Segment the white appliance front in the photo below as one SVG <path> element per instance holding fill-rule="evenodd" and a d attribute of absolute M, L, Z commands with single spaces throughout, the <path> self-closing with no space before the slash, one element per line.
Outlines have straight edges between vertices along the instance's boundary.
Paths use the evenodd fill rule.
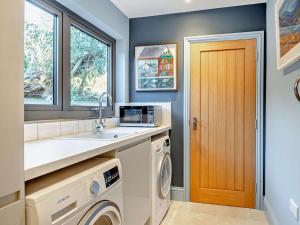
<path fill-rule="evenodd" d="M 47 177 L 39 179 L 26 186 L 27 192 L 31 192 L 26 196 L 26 217 L 27 225 L 106 225 L 123 225 L 123 201 L 122 174 L 121 165 L 119 159 L 101 159 L 99 158 L 90 163 L 93 166 L 85 170 L 83 165 L 79 165 L 77 169 L 73 167 L 62 171 L 56 175 L 55 173 Z M 41 188 L 42 184 L 47 182 L 52 184 L 44 188 Z M 65 177 L 67 173 L 67 179 L 60 180 L 60 176 Z"/>
<path fill-rule="evenodd" d="M 151 177 L 150 179 L 151 171 L 151 143 L 150 139 L 145 139 L 147 140 L 142 140 L 129 146 L 118 149 L 118 157 L 121 161 L 123 169 L 123 173 L 124 205 L 124 225 L 144 225 L 150 219 L 151 215 Z"/>
<path fill-rule="evenodd" d="M 162 221 L 168 210 L 170 206 L 170 192 L 172 173 L 172 164 L 170 154 L 170 141 L 169 136 L 164 136 L 152 141 L 152 174 L 152 210 L 151 225 L 159 225 Z"/>

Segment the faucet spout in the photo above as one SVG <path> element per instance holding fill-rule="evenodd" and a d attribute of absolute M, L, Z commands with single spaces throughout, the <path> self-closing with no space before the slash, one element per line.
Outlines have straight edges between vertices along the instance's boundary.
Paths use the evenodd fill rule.
<path fill-rule="evenodd" d="M 104 130 L 102 129 L 106 126 L 105 125 L 103 121 L 103 103 L 106 95 L 107 97 L 107 101 L 108 105 L 106 106 L 111 106 L 112 104 L 112 98 L 110 94 L 106 92 L 103 92 L 99 98 L 99 119 L 97 123 L 95 128 L 95 132 L 100 132 Z"/>

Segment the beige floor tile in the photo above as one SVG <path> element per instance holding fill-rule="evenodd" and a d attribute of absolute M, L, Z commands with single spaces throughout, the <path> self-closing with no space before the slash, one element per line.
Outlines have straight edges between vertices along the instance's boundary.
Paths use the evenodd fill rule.
<path fill-rule="evenodd" d="M 164 220 L 161 225 L 268 225 L 264 212 L 259 210 L 239 208 L 233 207 L 212 205 L 206 204 L 195 203 L 185 202 L 177 202 L 173 201 L 169 210 Z"/>

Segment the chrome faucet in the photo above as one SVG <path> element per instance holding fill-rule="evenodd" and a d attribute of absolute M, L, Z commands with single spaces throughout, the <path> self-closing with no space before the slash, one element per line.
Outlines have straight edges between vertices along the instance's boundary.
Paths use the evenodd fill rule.
<path fill-rule="evenodd" d="M 103 92 L 100 97 L 99 100 L 99 118 L 97 122 L 96 120 L 95 128 L 95 132 L 99 132 L 103 131 L 103 129 L 105 126 L 103 119 L 103 105 L 104 97 L 107 96 L 108 104 L 109 102 L 108 106 L 112 105 L 112 98 L 110 94 L 106 92 Z"/>

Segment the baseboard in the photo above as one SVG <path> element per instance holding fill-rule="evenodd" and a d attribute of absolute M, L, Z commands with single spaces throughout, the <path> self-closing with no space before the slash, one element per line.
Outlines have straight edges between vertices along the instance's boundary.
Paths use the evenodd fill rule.
<path fill-rule="evenodd" d="M 178 201 L 185 201 L 184 198 L 185 200 L 184 195 L 184 189 L 181 187 L 173 187 L 172 185 L 171 190 L 171 200 Z"/>
<path fill-rule="evenodd" d="M 267 198 L 265 196 L 264 198 L 264 203 L 265 213 L 267 217 L 268 221 L 270 225 L 279 225 L 279 223 L 277 219 L 269 202 Z"/>

